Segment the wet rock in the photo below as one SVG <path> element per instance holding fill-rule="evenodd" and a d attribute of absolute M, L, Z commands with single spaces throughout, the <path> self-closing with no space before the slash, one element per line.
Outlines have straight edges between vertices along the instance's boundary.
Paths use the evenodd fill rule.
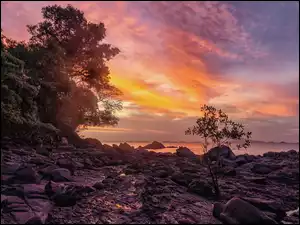
<path fill-rule="evenodd" d="M 51 174 L 51 179 L 56 182 L 62 182 L 71 181 L 73 180 L 71 174 L 71 172 L 67 169 L 63 168 L 60 168 L 52 170 L 50 174 Z"/>
<path fill-rule="evenodd" d="M 235 197 L 231 199 L 225 204 L 225 205 L 221 203 L 215 203 L 213 209 L 213 215 L 225 224 L 278 224 L 273 219 L 269 218 L 269 217 L 254 206 L 247 202 L 241 199 Z"/>
<path fill-rule="evenodd" d="M 179 147 L 176 151 L 177 156 L 191 158 L 196 158 L 197 156 L 189 149 L 185 147 Z"/>
<path fill-rule="evenodd" d="M 143 148 L 146 149 L 162 149 L 166 147 L 161 143 L 156 141 L 151 142 L 153 143 L 144 146 Z"/>
<path fill-rule="evenodd" d="M 189 184 L 188 189 L 189 190 L 187 191 L 192 192 L 204 197 L 209 197 L 214 195 L 213 189 L 209 182 L 201 180 L 194 180 Z"/>

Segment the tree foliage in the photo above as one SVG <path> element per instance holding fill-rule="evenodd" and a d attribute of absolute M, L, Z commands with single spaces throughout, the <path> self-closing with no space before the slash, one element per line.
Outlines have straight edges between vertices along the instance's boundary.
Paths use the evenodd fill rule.
<path fill-rule="evenodd" d="M 196 125 L 187 129 L 185 132 L 186 135 L 195 135 L 200 136 L 203 140 L 203 148 L 204 154 L 208 154 L 208 147 L 211 143 L 213 146 L 211 147 L 217 147 L 221 148 L 223 144 L 224 145 L 230 146 L 232 141 L 235 140 L 242 142 L 242 144 L 238 143 L 236 146 L 238 149 L 243 148 L 247 149 L 250 145 L 250 140 L 252 133 L 250 132 L 245 132 L 244 125 L 235 122 L 229 119 L 228 115 L 220 109 L 218 111 L 214 106 L 202 105 L 201 108 L 202 116 L 196 120 Z M 211 167 L 212 163 L 208 156 L 207 163 L 212 179 L 216 194 L 219 194 L 219 190 L 217 174 L 213 171 Z M 220 165 L 219 163 L 216 165 Z"/>
<path fill-rule="evenodd" d="M 106 63 L 120 52 L 119 49 L 102 42 L 106 34 L 106 29 L 103 23 L 96 24 L 88 22 L 84 16 L 83 12 L 70 5 L 63 7 L 55 5 L 42 8 L 43 21 L 35 25 L 28 25 L 28 31 L 31 36 L 29 42 L 16 42 L 1 35 L 1 42 L 5 42 L 5 50 L 7 57 L 14 56 L 18 63 L 10 66 L 23 65 L 22 70 L 30 79 L 39 92 L 33 98 L 36 104 L 39 118 L 43 123 L 50 123 L 61 130 L 65 130 L 66 132 L 75 131 L 79 125 L 117 125 L 118 119 L 115 115 L 116 111 L 122 108 L 121 101 L 117 99 L 121 92 L 110 83 L 109 69 Z"/>

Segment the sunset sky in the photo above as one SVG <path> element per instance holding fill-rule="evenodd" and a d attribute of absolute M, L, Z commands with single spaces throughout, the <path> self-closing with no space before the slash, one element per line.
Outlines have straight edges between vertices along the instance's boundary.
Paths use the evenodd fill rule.
<path fill-rule="evenodd" d="M 150 141 L 154 140 L 193 141 L 198 138 L 184 135 L 185 129 L 195 123 L 201 104 L 205 103 L 221 108 L 234 119 L 245 124 L 248 130 L 252 131 L 254 140 L 298 142 L 299 136 L 299 2 L 148 2 L 56 2 L 52 1 L 34 2 L 9 2 L 1 1 L 1 26 L 6 36 L 19 40 L 28 40 L 26 24 L 35 24 L 42 19 L 41 10 L 43 6 L 56 4 L 65 5 L 70 4 L 84 11 L 87 19 L 93 22 L 103 22 L 107 29 L 106 41 L 120 48 L 121 53 L 109 63 L 112 83 L 123 92 L 124 110 L 119 113 L 120 119 L 119 125 L 114 128 L 109 127 L 101 129 L 94 127 L 83 133 L 87 137 L 96 137 L 103 141 Z"/>

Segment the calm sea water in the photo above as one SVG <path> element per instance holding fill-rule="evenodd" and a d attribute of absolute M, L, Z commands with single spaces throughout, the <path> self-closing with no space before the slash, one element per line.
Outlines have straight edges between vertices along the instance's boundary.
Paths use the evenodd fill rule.
<path fill-rule="evenodd" d="M 247 153 L 253 155 L 261 155 L 264 153 L 271 151 L 278 152 L 283 151 L 287 151 L 293 149 L 297 151 L 299 151 L 299 144 L 279 143 L 252 143 L 250 147 L 246 150 L 242 149 L 238 150 L 233 146 L 231 147 L 234 152 L 236 155 L 243 154 Z M 175 142 L 177 143 L 167 142 L 161 142 L 166 146 L 183 146 L 187 147 L 191 150 L 196 154 L 202 154 L 203 152 L 202 147 L 200 143 L 181 143 Z M 143 146 L 144 146 L 150 143 L 148 142 L 126 142 L 129 144 L 134 147 Z M 150 151 L 161 152 L 169 152 L 173 153 L 176 152 L 176 148 L 164 148 L 166 149 L 152 150 Z M 103 143 L 111 145 L 113 144 L 117 144 L 117 145 L 121 142 L 105 142 Z"/>

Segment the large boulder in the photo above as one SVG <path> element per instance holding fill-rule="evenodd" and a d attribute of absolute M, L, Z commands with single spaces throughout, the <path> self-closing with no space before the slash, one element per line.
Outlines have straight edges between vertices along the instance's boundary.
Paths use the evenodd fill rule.
<path fill-rule="evenodd" d="M 233 197 L 235 198 L 230 199 L 225 205 L 221 203 L 215 203 L 213 209 L 213 215 L 218 219 L 225 224 L 277 224 L 277 222 L 267 216 L 267 215 L 251 204 L 239 198 Z"/>
<path fill-rule="evenodd" d="M 204 156 L 209 158 L 212 161 L 216 161 L 220 158 L 226 158 L 224 159 L 234 160 L 236 157 L 232 150 L 227 146 L 221 145 L 223 146 L 218 146 L 211 149 L 205 154 L 204 155 Z"/>
<path fill-rule="evenodd" d="M 142 148 L 147 149 L 162 149 L 166 147 L 161 143 L 156 141 L 151 142 L 153 143 L 147 145 Z"/>
<path fill-rule="evenodd" d="M 176 155 L 180 157 L 195 158 L 197 157 L 191 150 L 186 147 L 178 147 L 180 148 L 176 149 Z"/>

